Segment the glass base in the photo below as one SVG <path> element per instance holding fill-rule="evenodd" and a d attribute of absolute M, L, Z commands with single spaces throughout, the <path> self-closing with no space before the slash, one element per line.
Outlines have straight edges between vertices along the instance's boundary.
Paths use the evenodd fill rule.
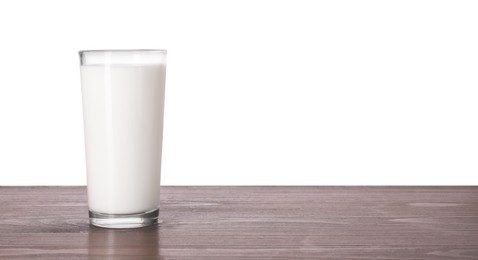
<path fill-rule="evenodd" d="M 159 215 L 159 209 L 155 209 L 146 212 L 134 214 L 109 214 L 101 213 L 89 210 L 89 216 L 90 224 L 96 226 L 106 228 L 137 228 L 150 226 L 159 223 L 158 219 Z"/>

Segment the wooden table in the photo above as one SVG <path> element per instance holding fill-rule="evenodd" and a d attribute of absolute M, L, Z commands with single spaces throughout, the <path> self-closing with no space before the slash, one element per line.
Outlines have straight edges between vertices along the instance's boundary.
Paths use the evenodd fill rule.
<path fill-rule="evenodd" d="M 93 227 L 88 224 L 85 187 L 0 187 L 0 259 L 248 259 L 472 259 L 478 259 L 478 187 L 274 187 L 224 186 L 206 187 L 202 186 L 184 187 L 162 187 L 160 217 L 164 223 L 153 227 L 129 230 L 111 230 Z"/>

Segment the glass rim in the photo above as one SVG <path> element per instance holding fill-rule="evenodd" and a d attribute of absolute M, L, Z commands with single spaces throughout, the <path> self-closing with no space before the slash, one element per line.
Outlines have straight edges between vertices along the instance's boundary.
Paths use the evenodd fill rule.
<path fill-rule="evenodd" d="M 77 51 L 80 53 L 78 54 L 89 53 L 105 53 L 112 52 L 116 53 L 123 52 L 144 52 L 148 53 L 155 52 L 163 53 L 167 53 L 167 50 L 165 49 L 97 49 L 95 50 L 83 50 Z"/>

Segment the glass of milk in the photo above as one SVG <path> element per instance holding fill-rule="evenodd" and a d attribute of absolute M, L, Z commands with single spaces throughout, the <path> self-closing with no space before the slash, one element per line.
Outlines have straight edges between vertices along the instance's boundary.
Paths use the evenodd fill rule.
<path fill-rule="evenodd" d="M 166 50 L 86 50 L 79 52 L 80 60 L 86 155 L 88 200 L 90 223 L 96 226 L 111 228 L 134 228 L 158 224 L 163 121 L 166 61 Z"/>

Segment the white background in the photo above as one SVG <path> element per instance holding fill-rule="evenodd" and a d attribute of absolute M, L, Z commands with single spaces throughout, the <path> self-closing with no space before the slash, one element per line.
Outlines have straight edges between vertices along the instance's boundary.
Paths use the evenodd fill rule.
<path fill-rule="evenodd" d="M 168 62 L 162 183 L 166 185 L 238 185 L 413 184 L 478 184 L 478 1 L 294 1 L 245 1 L 50 1 L 7 1 L 0 1 L 0 185 L 86 185 L 84 145 L 78 50 L 110 48 L 168 48 Z"/>

